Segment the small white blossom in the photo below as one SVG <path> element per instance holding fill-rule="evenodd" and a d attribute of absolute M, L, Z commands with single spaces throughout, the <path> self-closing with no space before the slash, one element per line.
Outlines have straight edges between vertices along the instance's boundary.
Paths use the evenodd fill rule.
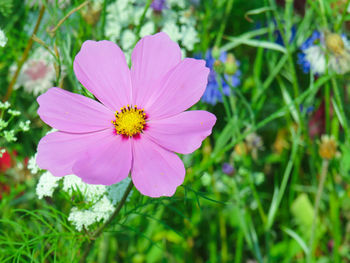
<path fill-rule="evenodd" d="M 8 122 L 4 121 L 5 120 L 0 119 L 0 130 L 1 130 L 7 127 L 8 126 Z"/>
<path fill-rule="evenodd" d="M 68 219 L 76 228 L 80 232 L 83 228 L 87 228 L 96 222 L 103 221 L 107 220 L 115 209 L 111 202 L 110 201 L 105 195 L 104 197 L 91 207 L 90 209 L 86 210 L 79 210 L 78 208 L 74 207 L 72 208 L 70 213 Z"/>
<path fill-rule="evenodd" d="M 28 162 L 27 168 L 28 168 L 29 171 L 30 169 L 31 174 L 37 174 L 40 170 L 40 169 L 37 164 L 36 161 L 37 154 L 36 154 L 30 158 Z"/>
<path fill-rule="evenodd" d="M 304 51 L 306 60 L 309 62 L 312 69 L 314 73 L 318 74 L 322 74 L 325 72 L 326 66 L 326 61 L 325 54 L 321 47 L 319 46 L 312 46 L 310 47 Z"/>
<path fill-rule="evenodd" d="M 9 109 L 8 112 L 10 115 L 14 116 L 18 116 L 22 113 L 20 111 Z"/>
<path fill-rule="evenodd" d="M 8 101 L 2 102 L 0 100 L 0 109 L 5 109 L 5 110 L 9 108 L 11 105 Z"/>
<path fill-rule="evenodd" d="M 49 52 L 43 47 L 38 47 L 34 52 L 28 60 L 24 63 L 19 75 L 17 81 L 15 85 L 15 90 L 22 86 L 27 93 L 32 93 L 36 96 L 44 92 L 48 89 L 51 88 L 53 83 L 56 79 L 56 73 L 54 65 L 56 64 L 55 60 Z M 10 67 L 10 71 L 13 75 L 18 66 L 14 65 Z"/>
<path fill-rule="evenodd" d="M 121 40 L 121 46 L 123 49 L 124 50 L 128 50 L 132 48 L 134 43 L 135 43 L 136 39 L 137 39 L 135 34 L 130 30 L 125 30 L 123 33 Z"/>
<path fill-rule="evenodd" d="M 6 150 L 2 148 L 1 150 L 0 148 L 0 157 L 1 159 L 3 155 L 6 151 Z"/>
<path fill-rule="evenodd" d="M 7 41 L 7 37 L 6 37 L 4 32 L 0 29 L 0 47 L 4 47 L 6 45 Z"/>
<path fill-rule="evenodd" d="M 50 172 L 44 172 L 46 173 L 42 174 L 37 185 L 36 189 L 36 193 L 39 199 L 41 199 L 44 197 L 52 197 L 54 190 L 58 187 L 58 183 L 60 179 L 61 181 L 61 177 L 57 177 L 53 176 Z"/>
<path fill-rule="evenodd" d="M 32 123 L 28 120 L 24 122 L 22 121 L 20 121 L 19 126 L 20 129 L 25 132 L 26 130 L 27 132 L 30 128 L 30 123 Z"/>
<path fill-rule="evenodd" d="M 167 3 L 172 7 L 176 7 L 185 8 L 186 6 L 186 0 L 167 0 Z"/>
<path fill-rule="evenodd" d="M 197 31 L 191 26 L 182 26 L 181 28 L 182 40 L 182 44 L 187 50 L 192 51 L 194 47 L 195 44 L 199 42 Z"/>
<path fill-rule="evenodd" d="M 102 185 L 93 185 L 85 183 L 78 177 L 74 175 L 68 175 L 64 177 L 63 186 L 63 191 L 68 192 L 66 193 L 72 194 L 73 191 L 75 191 L 79 190 L 83 195 L 87 201 L 94 201 L 100 199 L 100 198 L 106 191 L 106 186 Z"/>
<path fill-rule="evenodd" d="M 5 140 L 9 142 L 13 142 L 17 140 L 17 137 L 15 135 L 14 130 L 9 130 L 11 131 L 4 131 L 3 133 Z"/>
<path fill-rule="evenodd" d="M 167 21 L 164 25 L 162 31 L 168 34 L 171 39 L 176 42 L 177 42 L 181 39 L 182 35 L 179 28 L 176 24 L 175 22 L 171 21 Z"/>
<path fill-rule="evenodd" d="M 153 22 L 148 22 L 144 24 L 141 28 L 140 33 L 140 37 L 145 37 L 143 36 L 152 35 L 155 31 L 155 26 Z"/>

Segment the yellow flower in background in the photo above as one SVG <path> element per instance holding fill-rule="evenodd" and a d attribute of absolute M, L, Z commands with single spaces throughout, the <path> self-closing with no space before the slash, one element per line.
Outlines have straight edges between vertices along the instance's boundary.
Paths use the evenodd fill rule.
<path fill-rule="evenodd" d="M 337 143 L 334 137 L 332 136 L 326 135 L 322 135 L 319 147 L 319 155 L 324 159 L 328 159 L 328 160 L 332 159 L 336 156 L 337 150 Z"/>

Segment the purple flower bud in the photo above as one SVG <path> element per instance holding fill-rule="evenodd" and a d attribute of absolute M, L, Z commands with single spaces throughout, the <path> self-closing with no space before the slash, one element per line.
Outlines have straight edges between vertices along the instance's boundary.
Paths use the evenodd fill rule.
<path fill-rule="evenodd" d="M 163 9 L 166 8 L 166 0 L 153 0 L 151 6 L 151 8 L 156 12 L 160 12 L 158 13 L 162 12 Z"/>
<path fill-rule="evenodd" d="M 227 163 L 223 163 L 222 168 L 223 173 L 227 174 L 228 175 L 233 175 L 235 171 L 234 167 L 231 164 Z"/>

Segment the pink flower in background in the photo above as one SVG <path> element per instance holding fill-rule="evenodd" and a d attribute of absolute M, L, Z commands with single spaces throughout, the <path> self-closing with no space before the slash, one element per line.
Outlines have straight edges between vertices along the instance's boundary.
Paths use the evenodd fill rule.
<path fill-rule="evenodd" d="M 39 142 L 37 162 L 40 168 L 49 170 L 55 176 L 75 174 L 87 183 L 109 185 L 117 183 L 127 177 L 130 171 L 133 183 L 142 194 L 153 197 L 173 195 L 177 187 L 182 184 L 185 174 L 185 169 L 181 160 L 175 152 L 182 154 L 188 154 L 199 148 L 203 140 L 210 134 L 217 118 L 207 111 L 184 111 L 199 101 L 205 90 L 209 71 L 205 66 L 205 61 L 188 58 L 181 60 L 181 49 L 164 32 L 151 36 L 146 36 L 137 43 L 131 56 L 132 66 L 129 70 L 123 53 L 117 45 L 109 41 L 86 41 L 74 60 L 74 70 L 78 79 L 99 101 L 95 100 L 57 88 L 52 88 L 38 98 L 39 108 L 38 113 L 43 121 L 59 131 L 48 134 Z"/>

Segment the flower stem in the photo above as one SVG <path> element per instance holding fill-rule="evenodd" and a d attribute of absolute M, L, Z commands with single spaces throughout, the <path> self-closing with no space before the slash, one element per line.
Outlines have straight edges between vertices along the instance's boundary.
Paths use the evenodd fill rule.
<path fill-rule="evenodd" d="M 308 258 L 307 262 L 311 262 L 314 250 L 315 231 L 317 223 L 318 211 L 322 194 L 327 173 L 329 164 L 329 160 L 325 159 L 323 159 L 320 180 L 317 192 L 315 203 L 313 219 L 311 231 L 311 233 L 309 245 L 310 250 L 307 260 Z"/>
<path fill-rule="evenodd" d="M 109 218 L 103 225 L 98 228 L 90 238 L 89 243 L 86 245 L 84 253 L 79 262 L 81 263 L 86 262 L 86 259 L 97 238 L 103 233 L 105 228 L 117 217 L 121 209 L 124 205 L 133 187 L 133 185 L 132 181 L 131 181 L 123 195 L 123 196 L 117 207 L 113 213 Z"/>
<path fill-rule="evenodd" d="M 43 5 L 40 10 L 40 12 L 33 31 L 32 35 L 28 41 L 27 45 L 22 56 L 20 61 L 18 63 L 17 69 L 14 74 L 9 85 L 5 96 L 3 101 L 7 101 L 11 95 L 12 92 L 15 84 L 16 82 L 21 69 L 24 63 L 27 59 L 29 55 L 29 52 L 34 42 L 33 37 L 37 32 L 41 23 L 42 19 L 43 16 L 47 6 Z"/>

